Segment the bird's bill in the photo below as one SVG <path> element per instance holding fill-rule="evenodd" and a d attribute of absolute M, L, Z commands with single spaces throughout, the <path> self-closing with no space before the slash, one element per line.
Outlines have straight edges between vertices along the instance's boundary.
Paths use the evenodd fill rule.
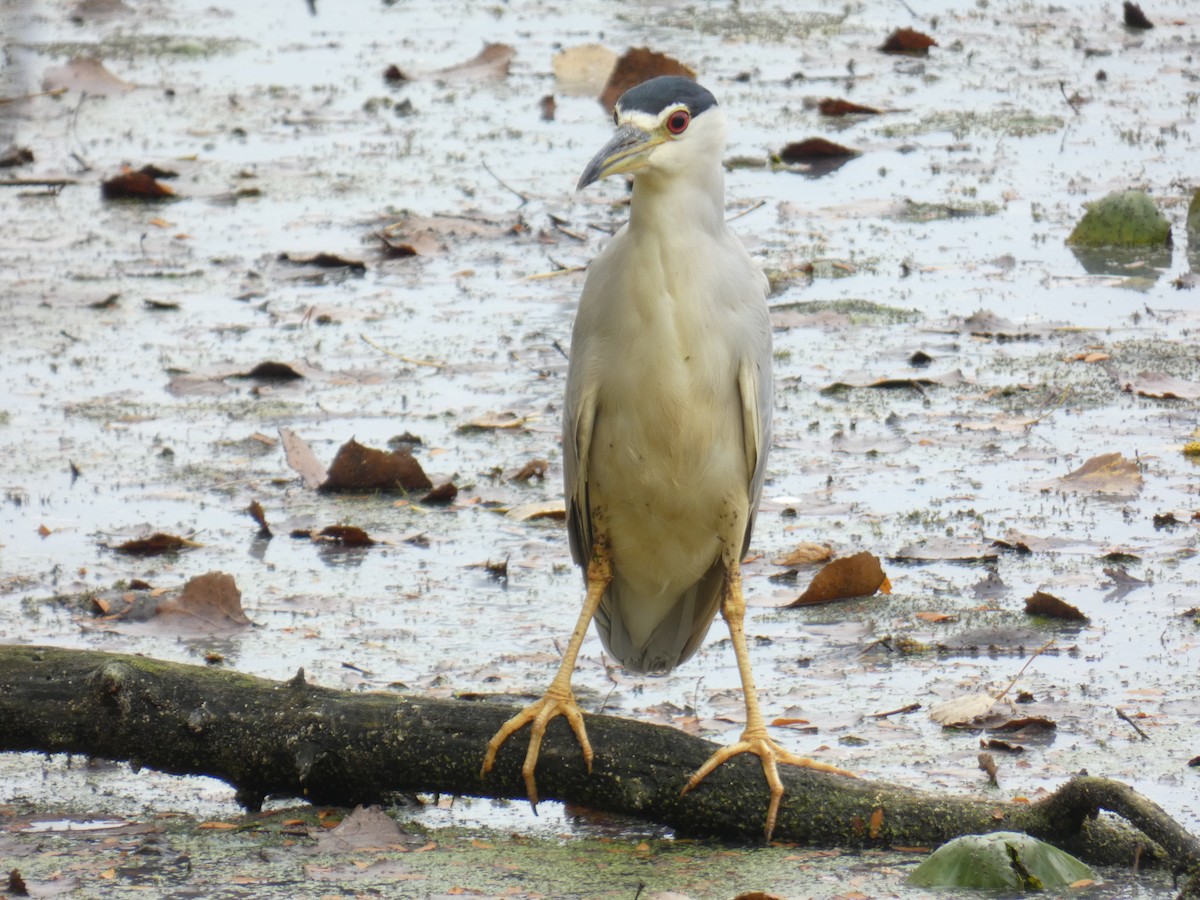
<path fill-rule="evenodd" d="M 586 168 L 577 185 L 577 190 L 581 190 L 591 184 L 611 175 L 638 171 L 645 166 L 649 154 L 663 139 L 632 125 L 626 124 L 619 127 L 607 144 L 595 155 Z"/>

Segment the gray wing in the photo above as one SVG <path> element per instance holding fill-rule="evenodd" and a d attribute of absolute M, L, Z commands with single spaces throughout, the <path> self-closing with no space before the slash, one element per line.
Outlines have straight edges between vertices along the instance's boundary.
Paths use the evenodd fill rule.
<path fill-rule="evenodd" d="M 596 413 L 594 392 L 582 390 L 573 368 L 569 368 L 567 388 L 563 411 L 562 449 L 564 477 L 564 492 L 567 516 L 568 534 L 572 557 L 576 564 L 586 569 L 592 551 L 593 535 L 588 494 L 588 458 Z"/>
<path fill-rule="evenodd" d="M 769 312 L 765 302 L 760 301 L 754 329 L 752 333 L 754 350 L 741 361 L 738 378 L 743 417 L 743 439 L 748 467 L 752 474 L 749 486 L 749 513 L 742 551 L 743 556 L 748 549 L 761 496 L 772 439 L 773 388 L 772 345 Z"/>

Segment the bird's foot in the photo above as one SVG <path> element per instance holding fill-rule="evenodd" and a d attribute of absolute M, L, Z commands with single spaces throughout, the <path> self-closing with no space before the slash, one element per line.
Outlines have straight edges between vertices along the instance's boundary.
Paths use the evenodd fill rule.
<path fill-rule="evenodd" d="M 715 769 L 736 755 L 747 753 L 759 756 L 770 793 L 770 800 L 764 830 L 766 839 L 770 840 L 774 830 L 784 789 L 777 767 L 779 763 L 850 777 L 857 777 L 852 773 L 829 764 L 793 754 L 783 748 L 767 735 L 764 728 L 758 734 L 747 728 L 738 742 L 721 748 L 712 754 L 709 758 L 691 777 L 681 793 L 681 797 L 694 788 Z"/>
<path fill-rule="evenodd" d="M 492 769 L 498 749 L 517 731 L 531 723 L 529 745 L 521 771 L 526 787 L 528 796 L 535 813 L 538 800 L 534 772 L 547 725 L 554 718 L 561 715 L 565 717 L 581 746 L 583 756 L 589 775 L 592 768 L 593 752 L 587 735 L 582 713 L 571 690 L 562 691 L 551 685 L 544 697 L 531 704 L 509 719 L 492 738 L 488 744 L 480 775 L 484 777 Z"/>

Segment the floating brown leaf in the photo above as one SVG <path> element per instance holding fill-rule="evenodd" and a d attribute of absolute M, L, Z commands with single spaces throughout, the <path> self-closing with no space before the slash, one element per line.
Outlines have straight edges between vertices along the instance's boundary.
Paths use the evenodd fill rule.
<path fill-rule="evenodd" d="M 427 505 L 447 505 L 453 502 L 457 498 L 458 490 L 456 486 L 451 482 L 446 482 L 433 488 L 419 499 L 419 503 Z"/>
<path fill-rule="evenodd" d="M 534 503 L 524 504 L 510 508 L 505 514 L 506 518 L 516 521 L 527 521 L 535 519 L 546 518 L 557 520 L 565 520 L 566 514 L 564 501 L 560 499 L 541 503 Z"/>
<path fill-rule="evenodd" d="M 1155 27 L 1138 4 L 1126 0 L 1123 4 L 1123 20 L 1125 25 L 1130 28 L 1143 30 Z"/>
<path fill-rule="evenodd" d="M 802 542 L 786 554 L 771 560 L 772 564 L 787 567 L 820 563 L 825 563 L 832 559 L 833 551 L 831 547 L 811 542 Z"/>
<path fill-rule="evenodd" d="M 125 171 L 101 183 L 102 195 L 107 200 L 125 199 L 146 201 L 150 200 L 157 201 L 176 197 L 173 191 L 169 186 L 160 183 L 153 177 L 142 172 L 132 171 Z"/>
<path fill-rule="evenodd" d="M 30 148 L 24 147 L 11 146 L 0 152 L 0 168 L 7 168 L 33 164 L 35 157 Z"/>
<path fill-rule="evenodd" d="M 1077 469 L 1051 482 L 1056 487 L 1082 493 L 1093 493 L 1121 497 L 1133 497 L 1142 489 L 1143 481 L 1137 462 L 1127 459 L 1119 451 L 1092 457 Z"/>
<path fill-rule="evenodd" d="M 395 821 L 384 812 L 379 805 L 364 807 L 359 805 L 334 828 L 317 833 L 317 850 L 327 853 L 343 853 L 347 851 L 378 850 L 411 842 L 411 835 L 406 834 Z"/>
<path fill-rule="evenodd" d="M 507 410 L 506 412 L 486 414 L 459 426 L 457 430 L 461 433 L 466 433 L 519 428 L 525 425 L 528 418 Z"/>
<path fill-rule="evenodd" d="M 652 78 L 667 75 L 679 76 L 694 79 L 696 74 L 694 70 L 675 59 L 644 47 L 631 49 L 619 58 L 612 69 L 599 100 L 608 113 L 612 112 L 618 99 L 626 90 Z"/>
<path fill-rule="evenodd" d="M 398 491 L 429 490 L 433 485 L 409 450 L 404 448 L 389 452 L 367 447 L 352 439 L 340 448 L 319 490 L 323 492 L 356 491 Z"/>
<path fill-rule="evenodd" d="M 258 525 L 260 535 L 267 537 L 272 536 L 272 532 L 267 522 L 264 509 L 258 500 L 252 500 L 246 511 Z"/>
<path fill-rule="evenodd" d="M 325 527 L 316 533 L 315 537 L 327 539 L 347 547 L 364 547 L 374 545 L 378 542 L 371 538 L 366 531 L 356 526 L 338 525 Z"/>
<path fill-rule="evenodd" d="M 596 96 L 602 91 L 617 62 L 617 53 L 599 44 L 589 44 L 566 48 L 553 56 L 552 68 L 556 82 L 564 92 L 577 96 Z"/>
<path fill-rule="evenodd" d="M 176 553 L 184 549 L 202 546 L 192 541 L 172 534 L 157 532 L 146 538 L 128 540 L 110 549 L 127 555 L 144 556 L 152 556 Z"/>
<path fill-rule="evenodd" d="M 319 461 L 306 441 L 290 429 L 283 428 L 279 431 L 288 465 L 300 474 L 305 488 L 316 489 L 321 486 L 328 476 L 327 470 Z"/>
<path fill-rule="evenodd" d="M 882 112 L 875 108 L 859 105 L 843 99 L 825 98 L 818 103 L 818 110 L 820 114 L 829 117 L 839 117 L 849 115 L 877 115 Z"/>
<path fill-rule="evenodd" d="M 1032 615 L 1040 615 L 1070 621 L 1088 622 L 1089 618 L 1076 607 L 1049 593 L 1042 591 L 1037 591 L 1025 600 L 1025 613 Z"/>
<path fill-rule="evenodd" d="M 490 79 L 501 79 L 507 77 L 512 61 L 516 55 L 516 50 L 510 45 L 499 43 L 487 43 L 476 56 L 463 62 L 435 71 L 431 77 L 441 81 L 464 81 Z"/>
<path fill-rule="evenodd" d="M 879 559 L 866 550 L 852 556 L 834 560 L 822 568 L 814 577 L 805 592 L 788 606 L 793 607 L 815 605 L 848 598 L 870 596 L 879 591 L 886 581 Z"/>
<path fill-rule="evenodd" d="M 233 577 L 226 573 L 213 571 L 188 580 L 178 597 L 160 600 L 157 609 L 157 616 L 185 616 L 191 626 L 206 632 L 224 632 L 241 629 L 252 624 L 244 612 L 241 602 L 241 594 Z"/>
<path fill-rule="evenodd" d="M 346 258 L 333 253 L 323 252 L 317 253 L 310 256 L 293 256 L 285 252 L 278 255 L 278 261 L 298 266 L 309 266 L 324 269 L 343 269 L 357 273 L 363 273 L 366 269 L 366 265 L 362 261 Z"/>
<path fill-rule="evenodd" d="M 929 36 L 910 28 L 898 28 L 889 35 L 879 49 L 883 52 L 887 53 L 917 55 L 927 55 L 930 47 L 938 46 L 937 42 Z"/>
<path fill-rule="evenodd" d="M 914 614 L 916 618 L 926 622 L 937 623 L 954 622 L 958 620 L 958 616 L 954 614 L 929 611 L 919 611 Z"/>
<path fill-rule="evenodd" d="M 889 390 L 907 389 L 918 390 L 926 387 L 943 386 L 956 386 L 965 383 L 966 379 L 959 368 L 935 375 L 888 377 L 872 379 L 868 377 L 854 381 L 846 380 L 835 382 L 820 389 L 822 393 L 836 393 L 855 388 L 867 388 Z"/>
<path fill-rule="evenodd" d="M 510 477 L 510 480 L 520 482 L 526 482 L 535 477 L 539 481 L 543 481 L 549 465 L 548 461 L 540 458 L 528 461 L 523 467 Z"/>
<path fill-rule="evenodd" d="M 998 768 L 992 754 L 985 752 L 978 753 L 978 760 L 979 768 L 987 774 L 991 784 L 996 785 L 997 783 Z"/>
<path fill-rule="evenodd" d="M 1173 400 L 1200 400 L 1200 383 L 1192 382 L 1160 373 L 1144 371 L 1136 376 L 1133 381 L 1126 384 L 1124 390 L 1147 398 Z"/>
<path fill-rule="evenodd" d="M 831 159 L 844 159 L 859 156 L 860 152 L 823 138 L 810 138 L 797 142 L 793 142 L 786 145 L 779 151 L 778 156 L 782 162 L 791 165 L 818 162 L 825 162 Z"/>
<path fill-rule="evenodd" d="M 1034 734 L 1057 730 L 1056 722 L 1046 717 L 1025 717 L 1010 720 L 993 728 L 994 731 L 1013 733 L 1022 732 L 1028 734 Z"/>
<path fill-rule="evenodd" d="M 78 90 L 92 96 L 111 96 L 131 90 L 134 86 L 113 75 L 97 57 L 75 57 L 62 66 L 47 69 L 42 78 L 42 89 L 49 92 L 61 89 Z"/>
<path fill-rule="evenodd" d="M 980 747 L 990 750 L 1015 754 L 1020 754 L 1025 752 L 1024 746 L 993 738 L 980 741 Z"/>
<path fill-rule="evenodd" d="M 987 693 L 975 693 L 954 698 L 935 705 L 929 711 L 930 718 L 942 725 L 948 727 L 966 725 L 989 714 L 996 701 L 995 697 Z"/>

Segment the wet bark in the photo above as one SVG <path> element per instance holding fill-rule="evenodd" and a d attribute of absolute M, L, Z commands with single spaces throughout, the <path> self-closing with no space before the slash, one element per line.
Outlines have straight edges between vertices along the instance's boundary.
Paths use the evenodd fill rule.
<path fill-rule="evenodd" d="M 301 673 L 287 683 L 135 656 L 42 647 L 0 646 L 0 750 L 76 753 L 124 761 L 169 773 L 209 775 L 232 785 L 245 808 L 256 809 L 267 796 L 295 797 L 330 806 L 377 802 L 405 792 L 460 794 L 520 799 L 526 796 L 519 769 L 527 746 L 523 731 L 501 748 L 494 771 L 482 780 L 478 772 L 486 743 L 513 710 L 504 705 L 377 693 L 346 693 L 306 684 Z M 775 840 L 847 848 L 934 847 L 958 835 L 1003 830 L 1026 831 L 1096 864 L 1131 865 L 1159 862 L 1188 877 L 1184 896 L 1199 897 L 1200 843 L 1157 806 L 1122 783 L 1094 777 L 1077 777 L 1037 804 L 1019 804 L 939 795 L 890 784 L 780 767 L 786 789 Z M 592 774 L 586 773 L 576 741 L 561 718 L 550 724 L 536 772 L 540 797 L 651 820 L 690 835 L 759 841 L 768 798 L 757 759 L 742 757 L 725 764 L 685 798 L 678 791 L 715 745 L 672 728 L 591 714 L 586 723 L 596 755 Z M 1124 819 L 1097 815 L 1104 809 Z"/>

